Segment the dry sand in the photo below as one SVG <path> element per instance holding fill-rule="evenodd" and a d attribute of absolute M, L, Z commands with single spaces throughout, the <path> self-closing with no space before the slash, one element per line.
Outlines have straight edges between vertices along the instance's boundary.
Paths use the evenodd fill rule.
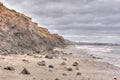
<path fill-rule="evenodd" d="M 0 55 L 0 80 L 120 80 L 120 70 L 119 68 L 112 65 L 104 62 L 100 62 L 98 61 L 94 58 L 92 58 L 89 56 L 83 51 L 78 50 L 73 47 L 68 47 L 64 49 L 56 49 L 63 52 L 64 52 L 64 56 L 59 56 L 55 57 L 52 59 L 45 58 L 45 56 L 43 55 L 33 54 L 35 55 L 13 55 L 15 54 L 9 55 Z M 26 68 L 30 74 L 24 73 L 26 74 L 21 73 L 24 68 Z M 72 56 L 71 54 L 72 52 Z"/>

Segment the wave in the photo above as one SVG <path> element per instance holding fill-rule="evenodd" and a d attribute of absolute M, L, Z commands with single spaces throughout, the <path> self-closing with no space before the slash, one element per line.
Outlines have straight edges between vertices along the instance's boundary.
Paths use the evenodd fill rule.
<path fill-rule="evenodd" d="M 96 57 L 102 58 L 100 61 L 106 62 L 112 64 L 116 66 L 119 66 L 120 68 L 120 46 L 104 46 L 90 45 L 82 45 L 80 46 L 76 46 L 76 48 L 81 50 L 85 50 L 87 53 L 88 54 L 92 55 Z"/>

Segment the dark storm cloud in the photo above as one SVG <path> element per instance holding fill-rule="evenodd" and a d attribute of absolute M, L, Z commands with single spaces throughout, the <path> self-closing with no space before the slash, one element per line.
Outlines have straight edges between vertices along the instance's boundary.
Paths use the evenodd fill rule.
<path fill-rule="evenodd" d="M 120 0 L 33 0 L 0 0 L 5 3 L 7 7 L 13 8 L 33 18 L 33 21 L 35 21 L 47 28 L 52 32 L 54 33 L 58 33 L 64 36 L 65 38 L 80 41 L 90 41 L 113 42 L 119 42 L 120 44 L 120 38 L 117 36 L 120 36 Z M 99 41 L 98 39 L 99 37 Z M 70 36 L 71 35 L 73 36 Z"/>

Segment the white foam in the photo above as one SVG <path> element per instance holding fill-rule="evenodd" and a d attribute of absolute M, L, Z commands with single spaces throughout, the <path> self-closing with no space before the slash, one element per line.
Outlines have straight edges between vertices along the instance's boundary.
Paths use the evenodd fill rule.
<path fill-rule="evenodd" d="M 89 46 L 85 45 L 87 46 L 76 46 L 77 49 L 82 49 L 91 51 L 95 51 L 106 52 L 111 52 L 113 49 L 109 47 L 105 47 L 104 45 L 104 47 L 94 46 Z"/>
<path fill-rule="evenodd" d="M 111 64 L 113 64 L 120 67 L 120 50 L 118 49 L 120 49 L 119 45 L 118 47 L 108 46 L 96 46 L 92 45 L 94 46 L 88 45 L 85 45 L 81 46 L 76 46 L 77 49 L 85 50 L 89 53 L 87 54 L 91 54 L 95 56 L 103 58 L 102 61 L 107 62 Z M 116 53 L 116 51 L 117 51 L 117 52 Z"/>

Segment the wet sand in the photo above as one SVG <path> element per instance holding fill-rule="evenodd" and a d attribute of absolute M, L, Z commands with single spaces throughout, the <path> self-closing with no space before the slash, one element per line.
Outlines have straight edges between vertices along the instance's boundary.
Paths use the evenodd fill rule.
<path fill-rule="evenodd" d="M 60 49 L 58 48 L 54 49 L 63 53 L 65 53 L 61 56 L 62 55 L 52 56 L 53 57 L 50 56 L 46 57 L 46 55 L 41 55 L 37 54 L 27 55 L 26 54 L 22 55 L 14 55 L 16 54 L 8 55 L 0 55 L 0 80 L 120 80 L 120 69 L 117 67 L 113 65 L 103 62 L 101 62 L 97 61 L 97 58 L 92 57 L 86 54 L 85 53 L 84 51 L 76 49 L 73 47 L 67 47 L 64 49 Z M 25 68 L 27 71 L 28 72 L 23 71 Z"/>

